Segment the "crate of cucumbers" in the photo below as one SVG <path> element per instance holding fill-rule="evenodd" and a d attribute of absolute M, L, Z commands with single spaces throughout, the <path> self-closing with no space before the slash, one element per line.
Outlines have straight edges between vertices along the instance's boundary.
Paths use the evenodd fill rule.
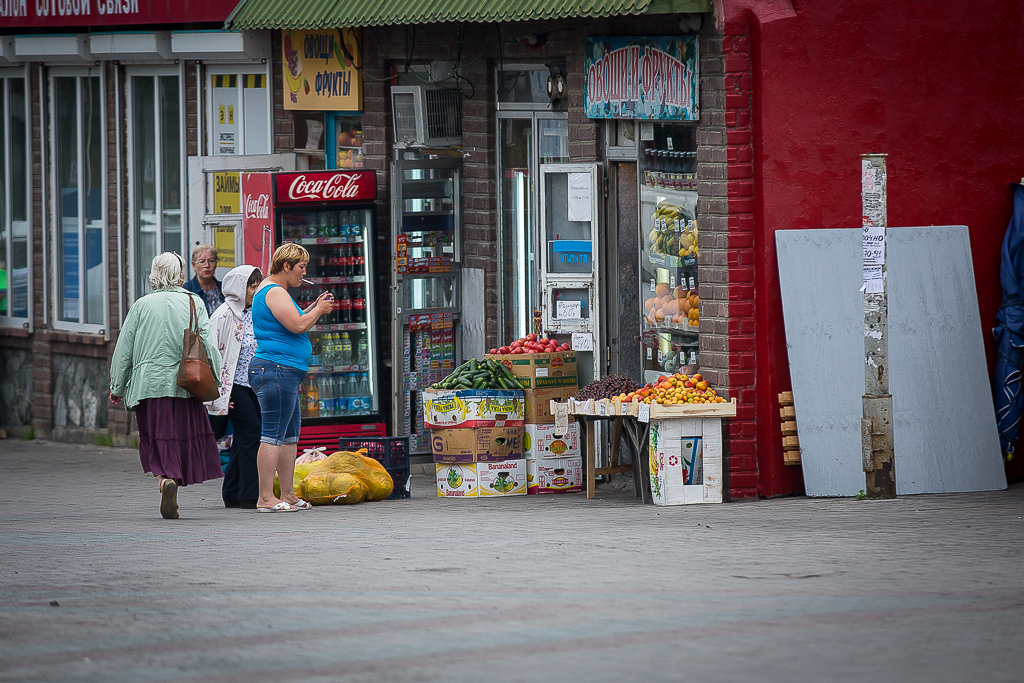
<path fill-rule="evenodd" d="M 507 367 L 491 359 L 482 360 L 472 359 L 456 368 L 449 376 L 423 391 L 424 424 L 427 428 L 517 427 L 524 425 L 524 393 L 515 377 Z"/>

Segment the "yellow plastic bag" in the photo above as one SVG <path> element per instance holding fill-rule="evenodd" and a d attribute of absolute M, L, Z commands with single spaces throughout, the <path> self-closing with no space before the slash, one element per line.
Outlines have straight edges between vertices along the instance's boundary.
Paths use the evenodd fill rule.
<path fill-rule="evenodd" d="M 299 464 L 295 466 L 293 477 L 293 490 L 298 491 L 300 482 L 320 463 L 308 463 L 304 464 Z M 277 476 L 275 473 L 274 486 L 274 495 L 280 499 L 280 484 Z"/>
<path fill-rule="evenodd" d="M 337 473 L 331 472 L 317 473 L 313 472 L 306 476 L 300 483 L 297 493 L 299 497 L 315 505 L 340 504 L 355 504 L 360 502 L 366 497 L 367 487 L 361 480 L 349 473 Z"/>
<path fill-rule="evenodd" d="M 340 451 L 317 463 L 296 488 L 299 497 L 314 504 L 350 504 L 366 500 L 376 501 L 387 498 L 393 492 L 393 482 L 386 470 L 380 463 L 359 453 Z"/>

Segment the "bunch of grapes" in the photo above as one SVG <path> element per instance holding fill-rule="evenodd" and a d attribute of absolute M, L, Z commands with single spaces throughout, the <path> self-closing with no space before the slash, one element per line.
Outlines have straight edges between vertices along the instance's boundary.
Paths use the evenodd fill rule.
<path fill-rule="evenodd" d="M 579 401 L 591 399 L 603 399 L 615 397 L 633 392 L 639 388 L 637 382 L 628 377 L 622 376 L 608 376 L 592 382 L 578 392 L 575 400 Z"/>

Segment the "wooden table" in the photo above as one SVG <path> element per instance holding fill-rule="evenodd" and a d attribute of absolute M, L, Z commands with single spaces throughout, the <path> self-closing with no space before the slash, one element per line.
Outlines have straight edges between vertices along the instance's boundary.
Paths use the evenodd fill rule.
<path fill-rule="evenodd" d="M 648 456 L 648 437 L 650 420 L 681 417 L 731 417 L 736 415 L 736 400 L 726 403 L 663 406 L 658 404 L 625 403 L 617 400 L 591 400 L 580 402 L 570 399 L 563 405 L 551 400 L 550 409 L 553 415 L 564 405 L 568 414 L 578 421 L 585 432 L 585 473 L 587 498 L 595 498 L 595 480 L 597 476 L 630 471 L 633 475 L 635 496 L 642 498 L 644 503 L 653 503 Z M 599 420 L 614 421 L 610 467 L 596 467 L 596 452 L 595 423 Z M 630 451 L 632 464 L 627 466 L 620 466 L 620 442 L 624 438 Z"/>

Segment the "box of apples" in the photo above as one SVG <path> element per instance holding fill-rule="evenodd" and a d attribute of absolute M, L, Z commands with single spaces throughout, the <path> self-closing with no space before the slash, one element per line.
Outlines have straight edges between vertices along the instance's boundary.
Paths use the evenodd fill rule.
<path fill-rule="evenodd" d="M 570 350 L 569 344 L 561 343 L 535 334 L 531 334 L 508 345 L 493 349 L 486 357 L 491 358 L 506 365 L 526 389 L 577 386 L 576 353 Z"/>

